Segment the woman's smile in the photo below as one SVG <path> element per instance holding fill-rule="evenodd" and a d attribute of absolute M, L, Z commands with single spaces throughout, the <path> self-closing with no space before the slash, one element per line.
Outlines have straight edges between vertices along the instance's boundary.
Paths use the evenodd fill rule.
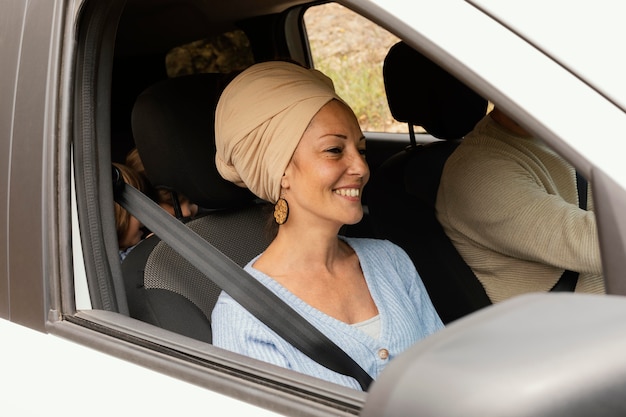
<path fill-rule="evenodd" d="M 360 200 L 361 193 L 361 189 L 359 188 L 351 188 L 347 187 L 345 188 L 339 188 L 334 190 L 334 193 L 341 196 L 346 197 L 348 197 L 355 200 Z"/>

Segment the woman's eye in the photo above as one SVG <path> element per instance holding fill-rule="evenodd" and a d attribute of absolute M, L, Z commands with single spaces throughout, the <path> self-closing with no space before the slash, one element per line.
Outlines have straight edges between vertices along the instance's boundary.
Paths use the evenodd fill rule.
<path fill-rule="evenodd" d="M 366 149 L 359 149 L 359 153 L 364 156 L 366 155 Z"/>
<path fill-rule="evenodd" d="M 342 149 L 338 147 L 335 147 L 327 149 L 327 152 L 334 153 L 334 154 L 338 154 L 342 152 Z"/>

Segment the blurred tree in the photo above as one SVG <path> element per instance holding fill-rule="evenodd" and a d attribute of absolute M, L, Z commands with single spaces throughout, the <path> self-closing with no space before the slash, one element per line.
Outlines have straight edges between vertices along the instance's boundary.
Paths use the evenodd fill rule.
<path fill-rule="evenodd" d="M 174 48 L 166 55 L 166 64 L 168 76 L 175 77 L 197 73 L 229 73 L 233 71 L 241 70 L 254 63 L 249 41 L 243 31 L 232 31 L 206 39 L 200 40 Z"/>

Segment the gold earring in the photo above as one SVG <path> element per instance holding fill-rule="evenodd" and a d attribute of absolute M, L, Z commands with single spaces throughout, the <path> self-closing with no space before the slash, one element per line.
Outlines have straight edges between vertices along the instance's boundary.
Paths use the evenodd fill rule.
<path fill-rule="evenodd" d="M 274 218 L 277 224 L 280 225 L 284 224 L 287 220 L 289 213 L 289 207 L 287 201 L 281 197 L 276 203 L 274 207 Z"/>

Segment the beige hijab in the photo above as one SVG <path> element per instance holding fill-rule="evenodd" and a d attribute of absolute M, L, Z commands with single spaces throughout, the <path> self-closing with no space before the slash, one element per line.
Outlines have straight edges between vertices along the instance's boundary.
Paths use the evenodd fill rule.
<path fill-rule="evenodd" d="M 334 99 L 341 100 L 335 92 L 332 81 L 319 71 L 305 68 L 293 63 L 278 61 L 273 61 L 253 65 L 235 78 L 225 89 L 219 100 L 216 111 L 215 133 L 216 139 L 216 166 L 222 177 L 240 186 L 249 188 L 254 194 L 263 199 L 274 203 L 279 199 L 281 187 L 280 181 L 305 130 L 314 116 L 325 104 Z"/>

